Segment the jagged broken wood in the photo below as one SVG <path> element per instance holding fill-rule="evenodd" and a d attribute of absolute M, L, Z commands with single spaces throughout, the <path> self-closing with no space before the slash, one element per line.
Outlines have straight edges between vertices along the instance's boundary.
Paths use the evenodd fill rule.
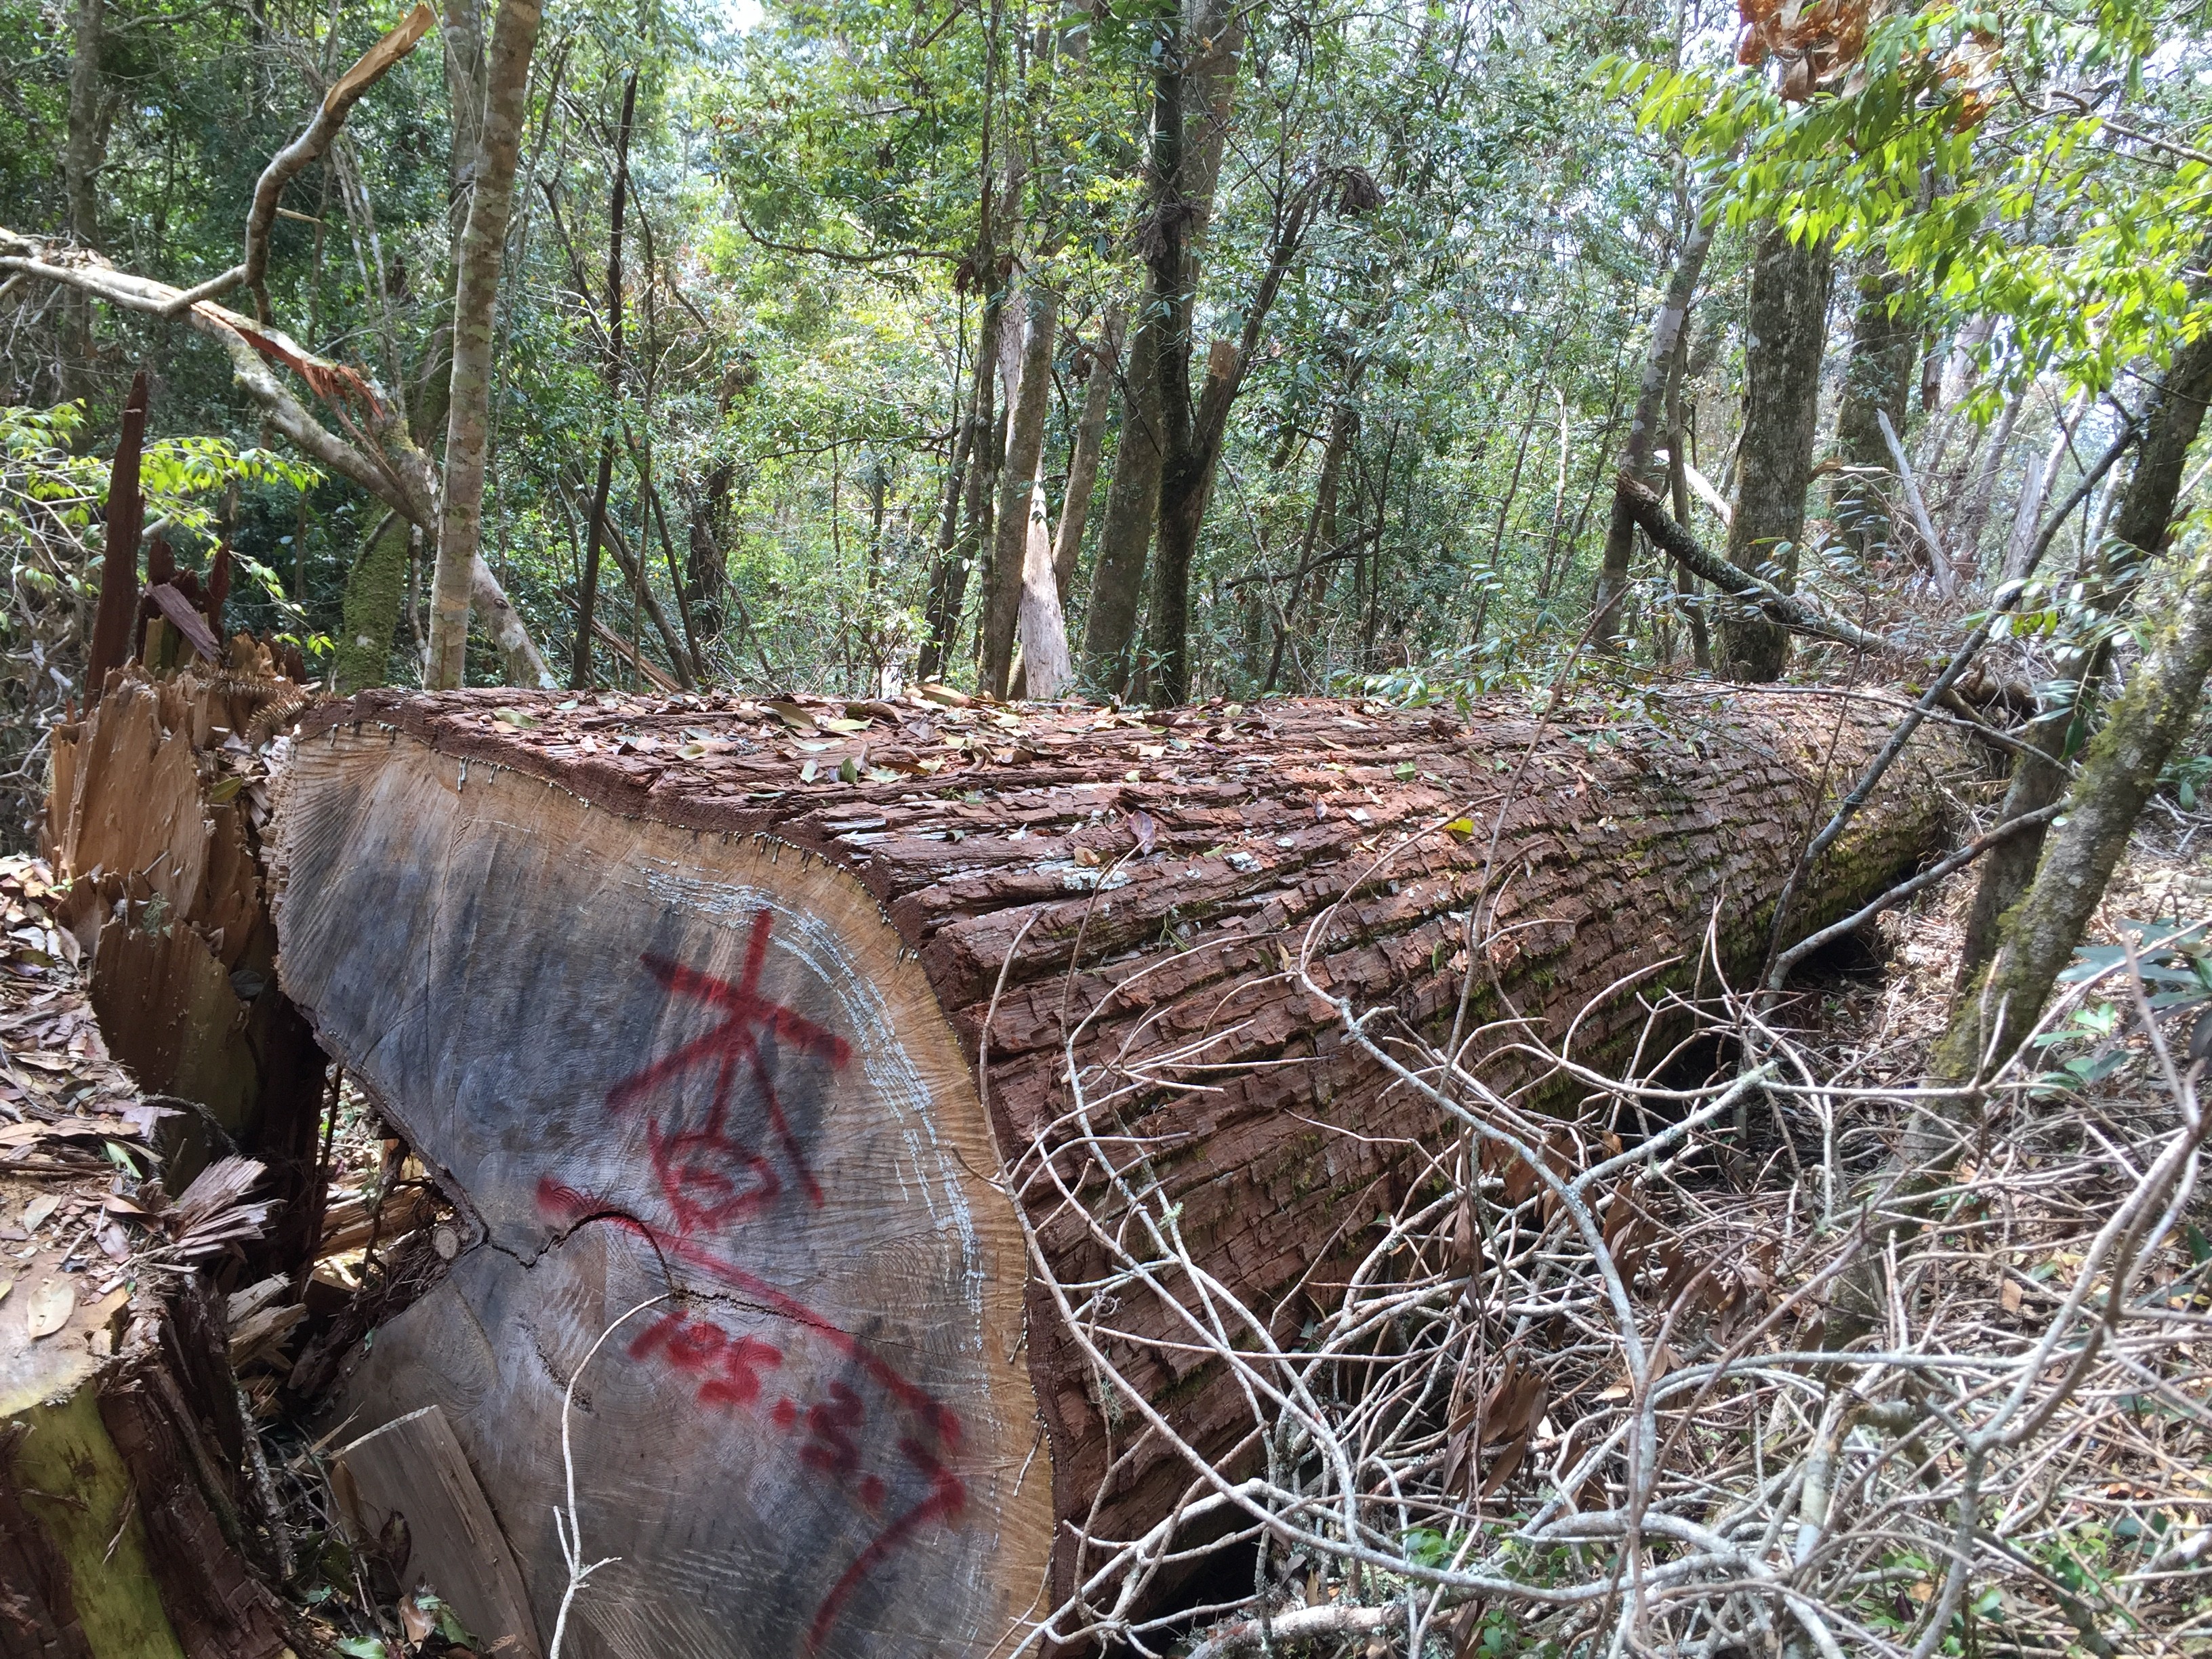
<path fill-rule="evenodd" d="M 544 1635 L 565 1577 L 556 1532 L 562 1395 L 582 1356 L 625 1309 L 674 1292 L 593 1362 L 573 1424 L 585 1555 L 620 1557 L 577 1601 L 586 1652 L 626 1656 L 989 1651 L 1049 1611 L 1083 1567 L 1086 1539 L 1133 1536 L 1169 1514 L 1190 1473 L 1091 1372 L 1045 1285 L 1097 1277 L 1086 1216 L 1004 1176 L 1068 1135 L 1069 1072 L 1174 1196 L 1188 1249 L 1291 1344 L 1423 1146 L 1454 1131 L 1384 1075 L 1290 970 L 1303 952 L 1328 992 L 1435 1036 L 1451 1024 L 1471 966 L 1470 1058 L 1501 1091 L 1563 1086 L 1521 1034 L 1601 1063 L 1643 1029 L 1645 996 L 1696 979 L 1708 937 L 1726 963 L 1756 956 L 1783 872 L 1884 736 L 1877 707 L 1776 692 L 1718 694 L 1668 725 L 1577 717 L 1542 726 L 1507 704 L 1480 706 L 1474 721 L 1309 702 L 1158 714 L 678 698 L 648 703 L 367 692 L 306 722 L 276 811 L 283 984 L 471 1217 L 470 1238 L 444 1282 L 376 1333 L 340 1404 L 362 1425 L 441 1405 L 514 1545 Z M 1969 768 L 1960 738 L 1924 731 L 1805 884 L 1802 927 L 1852 911 L 1944 840 L 1944 775 Z M 1131 1353 L 1125 1371 L 1196 1449 L 1231 1468 L 1255 1455 L 1235 1382 L 1170 1340 Z"/>

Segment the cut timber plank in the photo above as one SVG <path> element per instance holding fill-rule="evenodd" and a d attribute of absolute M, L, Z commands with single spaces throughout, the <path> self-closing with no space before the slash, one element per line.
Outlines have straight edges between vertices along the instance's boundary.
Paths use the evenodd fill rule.
<path fill-rule="evenodd" d="M 391 1563 L 404 1590 L 427 1582 L 489 1652 L 509 1659 L 540 1659 L 543 1649 L 513 1554 L 441 1407 L 433 1404 L 410 1413 L 353 1442 L 332 1457 L 333 1484 L 356 1542 L 374 1546 L 394 1515 L 403 1517 L 410 1551 L 407 1560 Z"/>

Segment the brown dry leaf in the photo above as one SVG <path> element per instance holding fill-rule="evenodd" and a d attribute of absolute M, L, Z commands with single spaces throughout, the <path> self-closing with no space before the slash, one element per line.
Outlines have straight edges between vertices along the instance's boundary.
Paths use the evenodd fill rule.
<path fill-rule="evenodd" d="M 1486 1499 L 1508 1480 L 1517 1469 L 1529 1450 L 1529 1440 L 1524 1434 L 1507 1446 L 1498 1457 L 1484 1480 L 1478 1493 L 1478 1499 Z"/>
<path fill-rule="evenodd" d="M 1527 1161 L 1516 1156 L 1504 1174 L 1504 1199 L 1508 1206 L 1515 1206 L 1525 1201 L 1535 1190 L 1539 1179 L 1535 1168 Z"/>
<path fill-rule="evenodd" d="M 2000 1286 L 2000 1301 L 2002 1310 L 2008 1314 L 2019 1314 L 2022 1310 L 2024 1301 L 2024 1290 L 2016 1279 L 2007 1278 Z"/>
<path fill-rule="evenodd" d="M 33 1340 L 55 1334 L 65 1326 L 76 1306 L 76 1291 L 66 1279 L 50 1279 L 38 1286 L 28 1297 L 26 1314 L 27 1334 Z"/>
<path fill-rule="evenodd" d="M 812 732 L 818 729 L 814 718 L 801 706 L 794 702 L 775 700 L 766 704 L 791 729 L 800 732 Z"/>
<path fill-rule="evenodd" d="M 401 1596 L 396 1607 L 405 1639 L 411 1645 L 420 1645 L 438 1628 L 436 1620 L 422 1607 L 417 1599 L 421 1590 Z"/>
<path fill-rule="evenodd" d="M 1158 829 L 1157 822 L 1146 812 L 1140 809 L 1129 815 L 1127 826 L 1140 854 L 1148 854 L 1152 853 L 1157 842 Z"/>
<path fill-rule="evenodd" d="M 3 1301 L 12 1290 L 15 1282 L 12 1277 L 0 1277 L 0 1301 Z"/>
<path fill-rule="evenodd" d="M 22 1225 L 27 1232 L 34 1232 L 48 1219 L 60 1202 L 59 1196 L 52 1194 L 43 1194 L 27 1204 L 23 1215 Z"/>

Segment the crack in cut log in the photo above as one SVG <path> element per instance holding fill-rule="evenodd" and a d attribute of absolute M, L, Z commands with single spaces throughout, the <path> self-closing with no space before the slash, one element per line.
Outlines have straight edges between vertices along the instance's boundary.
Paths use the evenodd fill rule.
<path fill-rule="evenodd" d="M 442 1405 L 514 1545 L 543 1621 L 560 1590 L 556 1388 L 619 1310 L 672 1291 L 667 1311 L 603 1359 L 577 1438 L 588 1554 L 620 1554 L 622 1581 L 578 1602 L 591 1651 L 618 1656 L 988 1651 L 1048 1612 L 1079 1572 L 1079 1531 L 1133 1537 L 1170 1512 L 1188 1474 L 1172 1449 L 1123 1431 L 1030 1261 L 1066 1285 L 1101 1277 L 1092 1224 L 1115 1212 L 1105 1187 L 1063 1198 L 1041 1170 L 1069 1149 L 1072 1067 L 1099 1127 L 1140 1148 L 1194 1255 L 1285 1343 L 1340 1290 L 1366 1218 L 1402 1199 L 1414 1150 L 1454 1133 L 1354 1044 L 1295 975 L 1431 1035 L 1451 1024 L 1471 971 L 1471 1061 L 1498 1091 L 1540 1103 L 1570 1085 L 1541 1063 L 1537 1041 L 1600 1063 L 1637 1038 L 1650 997 L 1693 986 L 1709 931 L 1724 964 L 1757 957 L 1783 873 L 1885 735 L 1875 710 L 1777 690 L 1723 693 L 1666 725 L 1577 714 L 1547 727 L 1501 702 L 1472 723 L 1320 701 L 1161 714 L 678 699 L 562 709 L 550 696 L 373 692 L 309 716 L 277 806 L 280 965 L 284 988 L 483 1229 L 441 1285 L 380 1330 L 344 1391 L 364 1423 Z M 1856 908 L 1945 839 L 1945 783 L 1974 764 L 1956 735 L 1926 729 L 1808 882 L 1799 925 L 1809 931 Z M 1114 1352 L 1192 1446 L 1227 1461 L 1249 1426 L 1242 1391 L 1133 1297 Z"/>

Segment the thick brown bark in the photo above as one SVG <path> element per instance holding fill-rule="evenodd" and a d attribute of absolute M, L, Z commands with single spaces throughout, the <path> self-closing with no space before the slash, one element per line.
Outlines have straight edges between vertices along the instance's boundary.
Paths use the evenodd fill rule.
<path fill-rule="evenodd" d="M 1832 262 L 1826 245 L 1804 245 L 1777 226 L 1760 236 L 1751 282 L 1747 327 L 1744 428 L 1727 556 L 1730 563 L 1767 578 L 1785 592 L 1795 585 L 1817 425 L 1819 386 Z M 1759 682 L 1778 678 L 1786 656 L 1788 633 L 1762 617 L 1744 615 L 1739 609 L 1722 614 L 1723 674 L 1734 680 Z"/>
<path fill-rule="evenodd" d="M 424 684 L 435 688 L 455 688 L 464 684 L 472 581 L 481 542 L 483 496 L 490 441 L 490 397 L 495 318 L 528 86 L 529 68 L 541 20 L 540 0 L 500 0 L 489 51 L 481 142 L 459 255 L 443 498 L 432 586 L 429 652 Z"/>
<path fill-rule="evenodd" d="M 2021 734 L 2028 745 L 2016 758 L 2002 816 L 2008 818 L 2037 811 L 2058 800 L 2067 787 L 2069 752 L 2078 749 L 2095 708 L 2094 686 L 2110 657 L 2107 623 L 2128 609 L 2148 562 L 2166 550 L 2189 453 L 2199 434 L 2212 391 L 2212 337 L 2202 337 L 2181 348 L 2141 421 L 2143 434 L 2128 487 L 2104 547 L 2096 550 L 2091 580 L 2084 585 L 2075 635 L 2057 654 L 2051 683 L 2062 688 Z M 2039 828 L 2018 835 L 1992 852 L 1984 864 L 1962 940 L 1960 983 L 1968 984 L 1996 950 L 2002 919 L 2027 890 L 2042 855 L 2048 830 Z"/>
<path fill-rule="evenodd" d="M 602 435 L 597 473 L 588 513 L 584 565 L 578 601 L 578 623 L 570 678 L 571 689 L 586 689 L 592 684 L 591 658 L 599 583 L 599 555 L 608 526 L 607 514 L 615 455 L 614 422 L 619 419 L 623 361 L 624 303 L 623 240 L 629 181 L 627 162 L 635 106 L 636 75 L 634 68 L 626 81 L 622 113 L 617 132 L 615 173 L 611 196 L 609 243 L 605 289 L 604 380 L 609 401 L 609 428 Z"/>
<path fill-rule="evenodd" d="M 718 1653 L 981 1651 L 1039 1601 L 1048 1539 L 1061 1590 L 1073 1564 L 1072 1521 L 1127 1538 L 1166 1515 L 1188 1476 L 1165 1448 L 1117 1435 L 1043 1286 L 1023 1284 L 1018 1216 L 993 1176 L 1068 1133 L 1065 1048 L 1173 1194 L 1191 1250 L 1286 1339 L 1340 1273 L 1346 1220 L 1389 1208 L 1419 1146 L 1455 1132 L 1383 1076 L 1285 969 L 1309 945 L 1317 983 L 1436 1034 L 1459 1010 L 1470 907 L 1481 912 L 1472 1018 L 1516 1006 L 1537 1031 L 1602 1063 L 1642 1026 L 1635 994 L 1600 994 L 1630 974 L 1644 994 L 1691 980 L 1709 921 L 1729 963 L 1756 955 L 1789 857 L 1826 816 L 1822 776 L 1850 776 L 1881 740 L 1883 723 L 1829 701 L 1744 692 L 1593 750 L 1503 702 L 1458 723 L 1334 702 L 1282 702 L 1237 719 L 860 707 L 870 729 L 801 750 L 787 720 L 845 715 L 844 704 L 777 710 L 724 698 L 598 712 L 527 700 L 534 726 L 493 720 L 491 695 L 370 695 L 321 710 L 301 741 L 281 823 L 285 983 L 484 1226 L 435 1292 L 382 1327 L 347 1400 L 362 1422 L 441 1403 L 510 1530 L 542 1616 L 561 1587 L 552 1528 L 560 1386 L 605 1325 L 653 1294 L 678 1291 L 595 1362 L 578 1455 L 595 1549 L 625 1560 L 621 1604 L 587 1613 L 609 1654 L 644 1659 L 712 1631 Z M 1826 861 L 1800 923 L 1813 927 L 1870 898 L 1942 836 L 1942 775 L 1967 764 L 1950 738 L 1926 733 Z M 1222 1456 L 1240 1434 L 1245 1403 L 1231 1379 L 1130 1356 L 1129 1374 L 1201 1450 Z M 1035 1183 L 1021 1193 L 1037 1249 L 1063 1281 L 1098 1267 L 1079 1213 Z M 1500 1088 L 1540 1081 L 1489 1027 L 1468 1057 Z M 1205 1091 L 1186 1093 L 1158 1052 L 1204 1038 Z"/>

